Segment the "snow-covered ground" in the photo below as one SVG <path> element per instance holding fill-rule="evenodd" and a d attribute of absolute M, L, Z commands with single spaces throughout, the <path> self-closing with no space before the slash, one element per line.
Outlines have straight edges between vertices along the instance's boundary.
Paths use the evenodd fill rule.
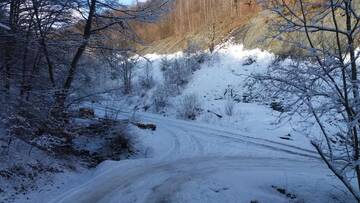
<path fill-rule="evenodd" d="M 121 161 L 117 162 L 108 161 L 100 165 L 96 170 L 80 176 L 70 176 L 70 180 L 61 180 L 66 183 L 57 190 L 43 191 L 30 197 L 29 202 L 125 202 L 248 202 L 252 201 L 267 202 L 352 202 L 344 193 L 344 189 L 317 157 L 316 153 L 310 149 L 284 144 L 270 140 L 250 137 L 242 134 L 234 130 L 218 128 L 208 124 L 201 124 L 173 119 L 151 114 L 141 113 L 140 116 L 144 122 L 157 123 L 157 130 L 153 132 L 134 129 L 146 151 L 146 158 Z M 294 200 L 276 190 L 274 187 L 286 190 L 287 194 L 292 195 Z M 79 181 L 79 186 L 72 188 L 67 187 L 75 185 L 73 181 Z M 124 117 L 132 115 L 124 113 Z M 18 202 L 27 202 L 23 199 Z"/>
<path fill-rule="evenodd" d="M 156 131 L 143 130 L 132 128 L 133 134 L 137 135 L 138 145 L 145 154 L 142 158 L 119 161 L 105 161 L 94 170 L 79 174 L 59 174 L 58 186 L 22 197 L 18 202 L 85 202 L 125 202 L 242 202 L 352 202 L 351 196 L 347 194 L 345 188 L 331 173 L 321 161 L 304 134 L 294 131 L 289 121 L 275 126 L 278 114 L 262 102 L 254 103 L 235 102 L 233 116 L 225 115 L 224 108 L 227 101 L 224 97 L 224 92 L 230 87 L 241 97 L 246 91 L 244 87 L 249 74 L 266 70 L 267 66 L 271 64 L 275 57 L 270 53 L 259 50 L 244 50 L 241 45 L 228 44 L 218 49 L 215 57 L 203 64 L 200 70 L 196 71 L 180 95 L 170 98 L 169 106 L 160 114 L 138 111 L 135 116 L 139 121 L 158 125 Z M 135 95 L 117 100 L 105 101 L 100 104 L 90 104 L 100 116 L 104 115 L 104 106 L 108 107 L 121 118 L 131 118 L 135 115 L 129 109 L 143 105 L 151 105 L 151 95 L 141 97 Z M 176 119 L 176 110 L 179 100 L 185 95 L 194 93 L 199 96 L 203 110 L 195 122 Z M 157 83 L 161 83 L 163 79 L 159 63 L 164 56 L 148 55 L 153 62 L 153 75 Z M 255 63 L 245 64 L 249 58 L 255 59 Z M 181 57 L 181 53 L 165 57 Z M 224 116 L 219 118 L 207 110 Z"/>

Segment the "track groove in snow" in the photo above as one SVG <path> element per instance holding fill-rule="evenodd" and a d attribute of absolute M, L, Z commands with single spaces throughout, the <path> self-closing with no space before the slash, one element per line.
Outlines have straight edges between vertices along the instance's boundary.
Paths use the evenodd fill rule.
<path fill-rule="evenodd" d="M 169 118 L 165 118 L 157 115 L 145 113 L 138 113 L 142 119 L 148 122 L 160 123 L 165 124 L 179 130 L 184 129 L 184 125 L 189 131 L 196 132 L 201 135 L 208 135 L 220 137 L 229 140 L 236 142 L 243 142 L 268 148 L 274 150 L 282 151 L 284 152 L 302 156 L 319 159 L 319 157 L 315 151 L 299 147 L 292 145 L 261 138 L 257 138 L 244 135 L 234 132 L 230 130 L 222 129 L 220 127 L 216 127 L 205 124 L 186 121 Z M 132 114 L 129 112 L 124 112 L 123 110 L 123 114 L 129 116 Z"/>
<path fill-rule="evenodd" d="M 142 121 L 157 124 L 157 130 L 151 135 L 145 134 L 145 142 L 154 149 L 151 158 L 120 161 L 121 162 L 108 162 L 101 165 L 98 170 L 102 171 L 85 183 L 52 200 L 53 203 L 112 203 L 145 202 L 149 203 L 170 202 L 248 202 L 254 199 L 263 202 L 289 202 L 289 200 L 275 192 L 271 189 L 271 185 L 287 186 L 300 191 L 299 195 L 304 197 L 311 202 L 320 202 L 329 201 L 329 192 L 338 195 L 333 189 L 329 191 L 329 187 L 319 187 L 318 183 L 337 186 L 338 182 L 329 176 L 330 172 L 318 159 L 315 153 L 311 150 L 269 140 L 241 135 L 230 130 L 220 129 L 214 126 L 172 119 L 146 113 L 138 113 Z M 129 112 L 122 112 L 123 118 L 129 118 L 133 114 Z"/>
<path fill-rule="evenodd" d="M 96 177 L 87 183 L 75 189 L 64 196 L 53 201 L 53 202 L 80 203 L 98 202 L 99 203 L 136 202 L 147 202 L 151 203 L 164 202 L 179 202 L 173 198 L 180 194 L 184 185 L 198 181 L 219 172 L 225 173 L 229 171 L 235 171 L 239 172 L 263 170 L 265 167 L 269 174 L 278 174 L 288 170 L 300 176 L 305 168 L 315 168 L 325 173 L 326 169 L 318 162 L 310 161 L 300 161 L 289 159 L 257 157 L 256 159 L 238 156 L 236 157 L 200 157 L 188 158 L 171 161 L 163 161 L 145 162 L 142 167 L 132 168 L 126 172 L 119 170 L 122 168 L 117 168 L 117 170 L 111 170 Z M 233 199 L 229 199 L 225 202 L 237 202 Z M 211 200 L 203 199 L 203 203 Z M 257 177 L 253 177 L 254 181 Z"/>

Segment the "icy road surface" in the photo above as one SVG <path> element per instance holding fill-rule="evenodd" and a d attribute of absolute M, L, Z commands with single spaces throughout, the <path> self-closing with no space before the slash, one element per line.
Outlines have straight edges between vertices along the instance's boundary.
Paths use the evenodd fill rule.
<path fill-rule="evenodd" d="M 258 138 L 249 137 L 228 129 L 223 129 L 208 125 L 166 118 L 156 115 L 142 113 L 139 118 L 143 121 L 157 124 L 157 130 L 153 132 L 140 130 L 136 130 L 140 141 L 146 148 L 147 158 L 115 162 L 111 160 L 100 165 L 92 176 L 87 182 L 66 192 L 50 201 L 56 203 L 120 203 L 143 202 L 155 203 L 166 202 L 241 202 L 248 203 L 252 201 L 265 202 L 348 202 L 353 201 L 344 194 L 342 185 L 336 180 L 311 148 L 306 149 L 298 146 L 304 146 L 294 142 L 284 143 Z M 285 194 L 279 192 L 276 188 L 285 189 Z"/>

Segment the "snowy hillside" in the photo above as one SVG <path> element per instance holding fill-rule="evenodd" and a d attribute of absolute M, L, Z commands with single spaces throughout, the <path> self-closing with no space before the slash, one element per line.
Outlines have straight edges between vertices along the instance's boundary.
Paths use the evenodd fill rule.
<path fill-rule="evenodd" d="M 252 80 L 251 75 L 253 74 L 266 72 L 268 68 L 275 60 L 275 56 L 271 53 L 259 49 L 247 50 L 241 45 L 235 44 L 229 42 L 224 44 L 219 45 L 214 53 L 207 57 L 204 63 L 201 63 L 199 69 L 195 70 L 189 77 L 188 83 L 180 87 L 179 93 L 166 95 L 166 104 L 160 109 L 155 108 L 156 104 L 157 90 L 164 86 L 164 71 L 162 71 L 162 60 L 184 60 L 184 54 L 180 52 L 175 54 L 165 55 L 150 54 L 145 56 L 147 59 L 140 62 L 136 71 L 134 81 L 140 80 L 144 73 L 144 68 L 148 62 L 147 60 L 151 60 L 151 76 L 154 80 L 155 85 L 144 93 L 143 91 L 137 91 L 142 87 L 136 87 L 133 94 L 127 95 L 107 95 L 105 101 L 101 102 L 101 109 L 105 107 L 120 109 L 124 111 L 137 112 L 149 112 L 157 114 L 161 114 L 167 117 L 185 119 L 179 113 L 184 97 L 190 95 L 194 95 L 197 99 L 200 110 L 193 122 L 207 123 L 239 130 L 242 132 L 255 137 L 265 138 L 295 145 L 311 148 L 309 141 L 303 133 L 299 133 L 294 130 L 291 123 L 286 121 L 278 124 L 280 113 L 271 109 L 271 103 L 273 99 L 257 85 L 251 85 Z M 99 104 L 90 104 L 89 106 L 96 109 Z M 287 64 L 288 60 L 281 62 Z M 294 118 L 292 122 L 296 122 Z"/>
<path fill-rule="evenodd" d="M 245 50 L 242 46 L 229 43 L 219 47 L 216 52 L 191 74 L 188 83 L 180 87 L 180 91 L 172 96 L 158 112 L 154 105 L 157 89 L 162 87 L 165 79 L 161 64 L 164 58 L 171 60 L 182 58 L 185 54 L 179 53 L 165 56 L 155 54 L 146 56 L 152 63 L 151 75 L 154 79 L 154 84 L 148 91 L 123 95 L 106 94 L 103 101 L 84 105 L 95 109 L 98 116 L 115 116 L 119 119 L 128 119 L 145 123 L 151 123 L 157 126 L 155 131 L 143 130 L 132 127 L 131 133 L 136 135 L 137 147 L 143 154 L 133 159 L 120 161 L 106 161 L 93 170 L 81 174 L 67 173 L 58 175 L 53 187 L 44 187 L 45 191 L 33 193 L 20 198 L 17 202 L 107 202 L 270 202 L 351 202 L 352 200 L 344 191 L 343 185 L 336 179 L 322 162 L 304 134 L 293 129 L 290 120 L 277 124 L 279 113 L 271 108 L 271 99 L 261 100 L 261 96 L 249 101 L 249 90 L 246 85 L 252 73 L 264 72 L 276 57 L 270 53 L 259 50 Z M 192 120 L 180 115 L 182 100 L 188 95 L 195 95 L 198 106 L 196 117 Z M 136 80 L 141 80 L 144 69 L 139 67 L 135 75 Z M 138 66 L 143 67 L 148 62 L 142 61 Z M 252 91 L 262 91 L 256 87 Z"/>

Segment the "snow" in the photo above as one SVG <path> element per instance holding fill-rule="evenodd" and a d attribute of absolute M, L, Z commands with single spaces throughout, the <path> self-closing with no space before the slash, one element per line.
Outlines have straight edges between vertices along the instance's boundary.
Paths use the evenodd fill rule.
<path fill-rule="evenodd" d="M 219 50 L 213 62 L 212 62 L 195 73 L 192 80 L 186 89 L 184 93 L 196 93 L 202 96 L 219 96 L 223 95 L 224 91 L 229 85 L 236 89 L 240 90 L 243 89 L 243 85 L 246 78 L 254 71 L 259 72 L 265 70 L 268 65 L 273 61 L 275 55 L 258 49 L 247 51 L 245 51 L 242 45 L 234 45 Z M 255 59 L 257 62 L 247 66 L 242 66 L 246 59 L 250 58 L 250 57 Z M 213 99 L 212 97 L 207 99 Z"/>
<path fill-rule="evenodd" d="M 280 125 L 275 125 L 279 114 L 262 103 L 235 103 L 233 116 L 224 115 L 224 107 L 227 100 L 223 98 L 225 90 L 231 86 L 241 97 L 245 92 L 243 87 L 250 73 L 265 71 L 275 58 L 273 54 L 258 49 L 247 50 L 241 45 L 228 43 L 218 47 L 216 54 L 192 75 L 192 79 L 179 96 L 173 97 L 163 115 L 140 111 L 135 114 L 135 119 L 157 125 L 157 131 L 150 131 L 133 128 L 133 133 L 137 135 L 138 146 L 145 153 L 142 158 L 118 161 L 107 161 L 99 165 L 95 170 L 79 175 L 72 174 L 61 178 L 62 185 L 45 193 L 33 193 L 27 201 L 25 197 L 18 202 L 74 202 L 78 203 L 85 202 L 236 202 L 353 202 L 343 186 L 331 173 L 321 161 L 305 136 L 293 130 L 290 122 L 285 122 Z M 101 116 L 113 113 L 120 118 L 133 119 L 134 114 L 131 110 L 140 104 L 148 102 L 146 98 L 151 98 L 153 89 L 143 98 L 135 95 L 118 100 L 105 101 L 100 104 L 89 104 Z M 219 118 L 204 110 L 195 122 L 176 119 L 176 105 L 181 96 L 195 92 L 201 99 L 202 108 L 221 114 L 224 118 Z M 161 83 L 163 79 L 159 64 L 163 57 L 172 58 L 182 57 L 181 52 L 170 55 L 147 54 L 153 65 L 153 75 L 157 83 Z M 285 190 L 296 198 L 292 199 L 276 190 L 274 186 Z M 250 58 L 256 61 L 251 64 L 244 65 Z M 290 135 L 289 140 L 279 138 Z M 105 111 L 104 105 L 109 108 Z"/>
<path fill-rule="evenodd" d="M 263 202 L 290 202 L 287 198 L 273 189 L 273 185 L 284 188 L 297 196 L 299 201 L 312 202 L 325 202 L 334 201 L 330 195 L 336 196 L 342 200 L 349 201 L 338 189 L 342 189 L 340 184 L 330 174 L 329 170 L 316 158 L 316 154 L 305 149 L 291 147 L 260 140 L 233 135 L 205 124 L 199 124 L 186 121 L 178 121 L 151 114 L 142 114 L 144 120 L 155 122 L 158 126 L 157 132 L 139 131 L 144 145 L 150 147 L 151 151 L 146 159 L 129 160 L 117 162 L 109 161 L 100 165 L 89 181 L 60 195 L 50 202 L 188 202 L 249 202 L 254 199 Z"/>

